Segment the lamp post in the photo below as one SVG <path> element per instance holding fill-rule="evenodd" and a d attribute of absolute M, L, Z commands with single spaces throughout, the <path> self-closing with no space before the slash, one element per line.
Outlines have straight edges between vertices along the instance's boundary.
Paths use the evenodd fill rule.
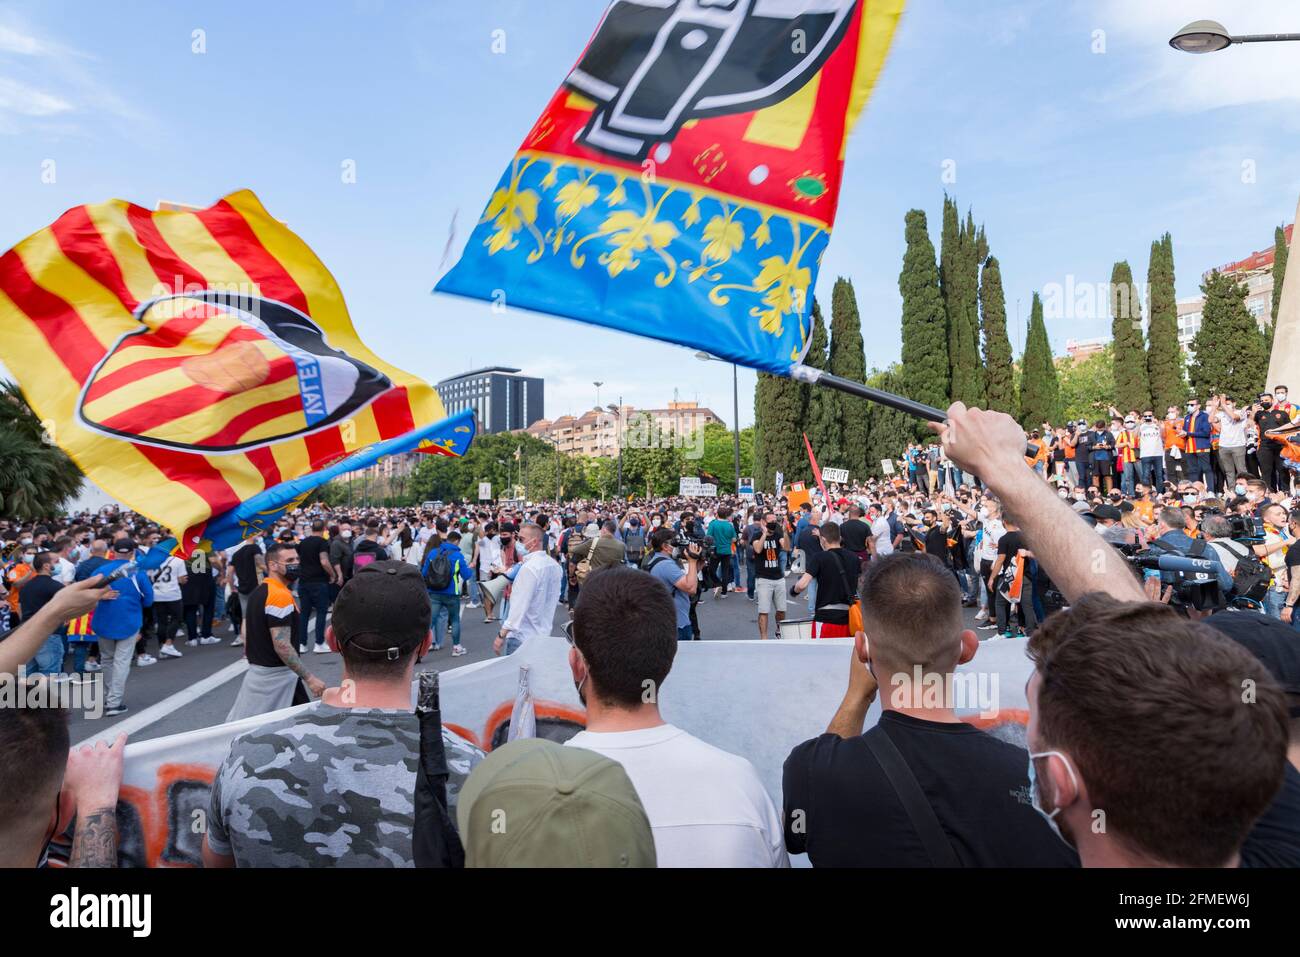
<path fill-rule="evenodd" d="M 738 410 L 738 369 L 736 364 L 732 362 L 733 368 L 733 425 L 734 449 L 735 492 L 739 495 L 741 466 L 740 463 L 739 417 Z M 700 351 L 695 353 L 696 358 L 702 361 L 708 361 L 726 362 L 706 352 Z"/>
<path fill-rule="evenodd" d="M 600 409 L 600 389 L 605 383 L 601 381 L 595 381 L 593 383 L 596 389 L 596 408 Z"/>
<path fill-rule="evenodd" d="M 623 447 L 621 421 L 623 399 L 620 394 L 617 406 L 611 404 L 606 407 L 617 415 L 617 431 L 616 440 L 618 444 L 617 470 L 618 498 L 623 498 Z"/>
<path fill-rule="evenodd" d="M 1295 33 L 1244 35 L 1231 35 L 1222 24 L 1211 20 L 1199 20 L 1188 24 L 1178 31 L 1169 41 L 1170 47 L 1187 53 L 1200 54 L 1220 51 L 1233 44 L 1267 42 L 1294 41 L 1300 40 L 1300 34 Z"/>

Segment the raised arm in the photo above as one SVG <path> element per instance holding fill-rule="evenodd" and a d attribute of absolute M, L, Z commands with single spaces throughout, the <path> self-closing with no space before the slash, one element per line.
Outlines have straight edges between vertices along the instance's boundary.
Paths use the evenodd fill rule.
<path fill-rule="evenodd" d="M 1025 433 L 1013 418 L 1003 413 L 969 408 L 959 402 L 949 406 L 947 422 L 930 426 L 940 437 L 948 456 L 965 470 L 977 474 L 1001 501 L 1008 515 L 1020 526 L 1031 551 L 1063 594 L 1072 602 L 1090 592 L 1103 592 L 1121 601 L 1143 601 L 1146 596 L 1118 553 L 1098 536 L 1083 519 L 1024 463 Z"/>

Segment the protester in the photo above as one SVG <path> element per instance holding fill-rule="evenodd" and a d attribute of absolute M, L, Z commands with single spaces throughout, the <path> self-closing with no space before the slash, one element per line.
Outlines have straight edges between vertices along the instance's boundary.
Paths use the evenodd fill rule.
<path fill-rule="evenodd" d="M 669 594 L 642 572 L 618 566 L 591 575 L 575 612 L 569 662 L 577 692 L 587 710 L 586 729 L 568 740 L 566 746 L 593 750 L 622 764 L 643 804 L 653 832 L 659 867 L 768 867 L 788 865 L 779 818 L 752 765 L 746 759 L 720 750 L 662 720 L 658 703 L 677 651 L 679 636 L 670 623 L 675 619 Z"/>
<path fill-rule="evenodd" d="M 383 560 L 362 565 L 337 597 L 326 637 L 331 648 L 343 656 L 343 683 L 303 711 L 236 737 L 214 780 L 202 855 L 205 867 L 412 867 L 415 778 L 419 759 L 419 727 L 410 701 L 415 662 L 431 647 L 430 603 L 425 582 L 418 570 L 405 562 Z M 460 789 L 483 753 L 445 727 L 443 741 L 450 773 L 446 792 L 453 819 Z M 286 552 L 274 546 L 267 554 L 273 580 Z M 292 651 L 293 629 L 279 628 L 288 634 L 276 640 Z M 250 636 L 249 654 L 260 645 Z"/>
<path fill-rule="evenodd" d="M 510 613 L 494 640 L 493 647 L 495 654 L 511 654 L 530 638 L 551 635 L 559 598 L 561 573 L 558 563 L 542 550 L 543 531 L 537 524 L 527 523 L 520 531 L 520 544 L 526 555 L 514 580 Z"/>

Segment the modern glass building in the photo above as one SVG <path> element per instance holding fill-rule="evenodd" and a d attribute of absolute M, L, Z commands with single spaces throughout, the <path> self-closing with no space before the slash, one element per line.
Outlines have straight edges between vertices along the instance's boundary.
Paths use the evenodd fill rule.
<path fill-rule="evenodd" d="M 526 428 L 544 416 L 544 379 L 521 376 L 519 368 L 485 367 L 440 381 L 436 388 L 449 415 L 469 408 L 475 411 L 482 435 Z"/>

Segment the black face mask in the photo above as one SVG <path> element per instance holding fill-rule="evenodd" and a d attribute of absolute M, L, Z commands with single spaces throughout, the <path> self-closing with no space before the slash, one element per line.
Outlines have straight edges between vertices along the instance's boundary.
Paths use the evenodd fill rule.
<path fill-rule="evenodd" d="M 287 564 L 283 566 L 283 576 L 287 582 L 291 582 L 295 581 L 299 578 L 300 572 L 300 564 L 295 563 L 293 564 Z"/>
<path fill-rule="evenodd" d="M 1264 401 L 1260 403 L 1263 409 L 1267 410 L 1271 408 L 1273 404 L 1271 401 Z"/>

